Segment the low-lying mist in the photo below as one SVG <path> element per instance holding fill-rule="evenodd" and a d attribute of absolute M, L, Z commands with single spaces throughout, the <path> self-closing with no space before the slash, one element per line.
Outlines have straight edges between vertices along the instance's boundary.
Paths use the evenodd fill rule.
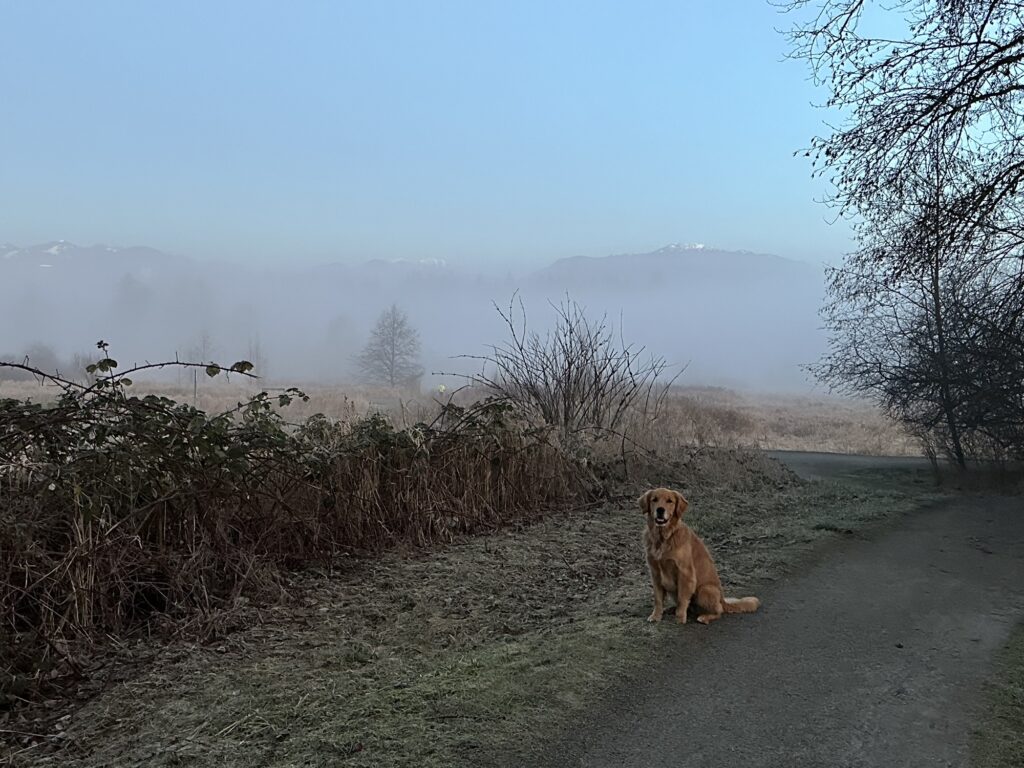
<path fill-rule="evenodd" d="M 66 367 L 75 357 L 96 358 L 95 341 L 106 339 L 114 357 L 125 363 L 174 359 L 227 362 L 249 358 L 263 377 L 274 382 L 340 383 L 354 381 L 359 375 L 354 361 L 381 312 L 396 304 L 420 334 L 424 384 L 436 384 L 439 374 L 477 371 L 478 363 L 461 355 L 479 355 L 509 335 L 495 304 L 506 310 L 515 296 L 515 316 L 522 322 L 521 300 L 528 328 L 543 333 L 556 317 L 552 306 L 568 296 L 586 307 L 590 319 L 606 315 L 625 340 L 686 369 L 680 383 L 785 392 L 806 391 L 811 385 L 801 365 L 815 361 L 825 346 L 817 314 L 824 288 L 819 268 L 780 257 L 691 246 L 669 246 L 653 253 L 563 259 L 542 270 L 496 277 L 434 262 L 411 261 L 262 268 L 200 263 L 147 248 L 83 247 L 61 242 L 28 247 L 0 246 L 0 359 L 19 359 L 28 353 L 39 367 L 47 367 L 47 354 Z"/>

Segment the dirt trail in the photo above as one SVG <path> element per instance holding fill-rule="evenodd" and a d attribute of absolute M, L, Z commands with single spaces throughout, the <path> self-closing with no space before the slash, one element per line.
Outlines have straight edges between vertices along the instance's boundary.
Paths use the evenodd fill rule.
<path fill-rule="evenodd" d="M 702 766 L 965 766 L 969 737 L 980 703 L 980 686 L 998 649 L 1024 613 L 1024 502 L 1018 497 L 956 497 L 907 519 L 873 540 L 842 544 L 815 568 L 762 595 L 766 606 L 754 616 L 730 617 L 711 627 L 665 623 L 665 655 L 546 753 L 551 766 Z M 818 478 L 888 467 L 886 460 L 778 453 L 796 472 Z"/>

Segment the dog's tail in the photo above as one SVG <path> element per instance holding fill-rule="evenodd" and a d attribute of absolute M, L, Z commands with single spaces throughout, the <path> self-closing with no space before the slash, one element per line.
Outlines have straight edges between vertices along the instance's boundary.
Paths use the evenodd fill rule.
<path fill-rule="evenodd" d="M 723 598 L 723 613 L 751 613 L 756 611 L 760 606 L 760 599 L 751 596 L 740 598 Z"/>

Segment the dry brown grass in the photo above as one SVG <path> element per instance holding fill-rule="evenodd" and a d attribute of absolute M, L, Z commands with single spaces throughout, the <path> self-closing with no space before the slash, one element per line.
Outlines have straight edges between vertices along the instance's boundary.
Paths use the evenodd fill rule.
<path fill-rule="evenodd" d="M 869 403 L 827 395 L 807 396 L 740 393 L 729 389 L 701 387 L 674 387 L 664 402 L 654 446 L 669 451 L 693 445 L 757 447 L 766 450 L 796 450 L 875 455 L 923 455 L 919 441 Z M 385 413 L 396 425 L 405 426 L 433 418 L 450 394 L 346 385 L 299 385 L 310 400 L 291 404 L 283 414 L 290 421 L 298 423 L 317 413 L 343 423 L 349 423 L 375 412 Z M 209 413 L 223 412 L 262 389 L 258 385 L 246 386 L 236 378 L 231 381 L 217 380 L 200 381 L 194 399 L 196 406 Z M 26 382 L 0 382 L 0 396 L 41 401 L 56 397 L 57 389 Z M 140 394 L 162 394 L 192 404 L 192 387 L 142 382 L 136 386 Z M 635 436 L 640 422 L 635 418 L 624 430 Z M 458 403 L 473 399 L 472 391 L 456 394 Z M 270 384 L 271 393 L 286 386 Z"/>
<path fill-rule="evenodd" d="M 353 385 L 335 386 L 254 381 L 248 382 L 240 377 L 208 379 L 204 376 L 199 379 L 196 387 L 157 381 L 138 380 L 133 387 L 133 393 L 142 396 L 149 394 L 169 397 L 212 414 L 225 412 L 264 389 L 272 394 L 296 386 L 309 396 L 309 401 L 297 400 L 280 412 L 292 423 L 301 423 L 313 415 L 322 414 L 335 421 L 349 423 L 375 412 L 385 413 L 401 426 L 432 419 L 437 413 L 441 403 L 449 399 L 427 393 L 412 393 L 405 390 Z M 30 399 L 36 402 L 53 402 L 60 394 L 60 388 L 54 385 L 43 385 L 33 382 L 0 381 L 0 398 Z"/>
<path fill-rule="evenodd" d="M 667 399 L 659 423 L 671 440 L 667 448 L 683 445 L 701 445 L 757 447 L 766 450 L 788 450 L 873 455 L 923 455 L 919 441 L 869 403 L 839 397 L 747 394 L 717 388 L 676 388 Z"/>

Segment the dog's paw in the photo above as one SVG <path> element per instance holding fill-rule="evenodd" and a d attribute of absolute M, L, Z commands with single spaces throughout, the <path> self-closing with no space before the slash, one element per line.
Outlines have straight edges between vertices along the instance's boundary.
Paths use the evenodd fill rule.
<path fill-rule="evenodd" d="M 705 614 L 697 617 L 697 621 L 705 625 L 709 625 L 716 617 L 709 615 Z"/>
<path fill-rule="evenodd" d="M 647 620 L 650 623 L 657 623 L 661 621 L 662 617 L 662 613 L 657 611 L 651 613 Z"/>
<path fill-rule="evenodd" d="M 676 613 L 676 619 L 677 623 L 682 624 L 687 624 L 687 616 L 686 612 Z"/>

